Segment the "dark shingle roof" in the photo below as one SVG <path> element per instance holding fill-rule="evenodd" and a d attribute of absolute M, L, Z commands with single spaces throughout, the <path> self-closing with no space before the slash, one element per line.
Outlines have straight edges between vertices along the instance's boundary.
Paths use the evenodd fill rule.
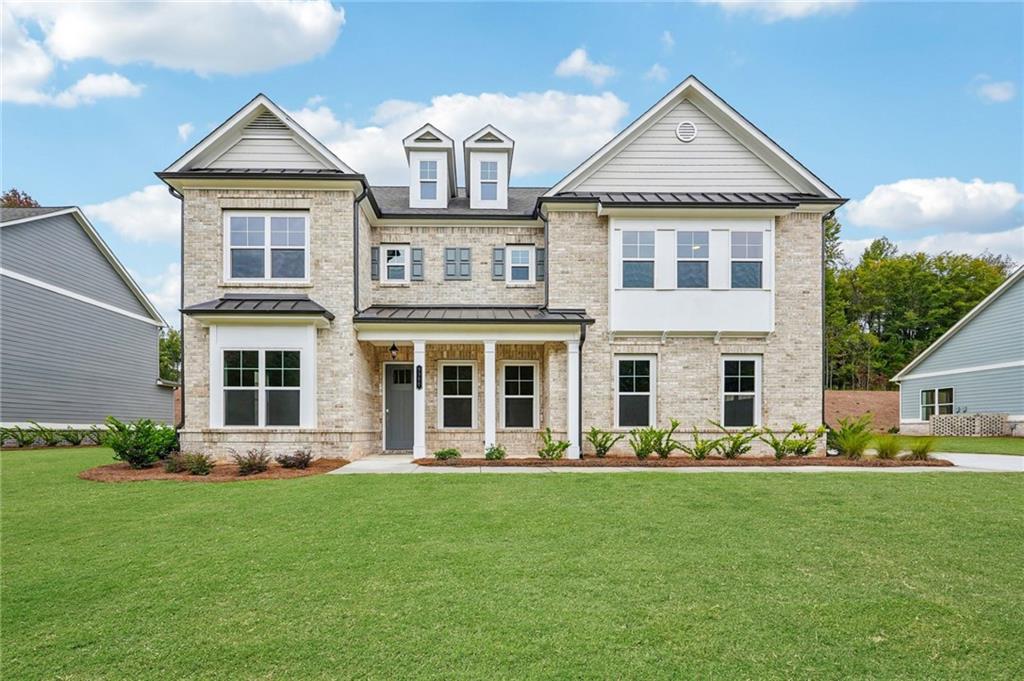
<path fill-rule="evenodd" d="M 330 320 L 334 320 L 334 315 L 318 303 L 301 294 L 229 294 L 220 298 L 184 307 L 182 312 L 186 314 L 272 314 L 293 315 L 297 314 L 312 315 L 321 315 Z"/>
<path fill-rule="evenodd" d="M 409 186 L 372 186 L 371 192 L 383 216 L 452 215 L 460 215 L 484 217 L 500 216 L 514 218 L 532 218 L 537 199 L 549 189 L 541 187 L 508 187 L 508 209 L 470 208 L 470 202 L 464 187 L 458 188 L 456 197 L 450 198 L 446 209 L 430 208 L 409 208 Z"/>
<path fill-rule="evenodd" d="M 18 220 L 40 216 L 68 209 L 70 206 L 59 206 L 57 207 L 34 207 L 14 208 L 4 207 L 0 208 L 0 222 L 5 222 Z"/>
<path fill-rule="evenodd" d="M 395 306 L 382 305 L 370 307 L 356 314 L 353 320 L 360 323 L 388 322 L 417 323 L 444 322 L 453 324 L 464 323 L 578 323 L 592 324 L 594 320 L 581 309 L 549 309 L 537 306 Z"/>
<path fill-rule="evenodd" d="M 605 205 L 654 206 L 762 207 L 790 207 L 809 202 L 822 201 L 824 197 L 814 194 L 765 192 L 580 192 L 559 192 L 557 199 L 574 199 L 599 201 Z"/>

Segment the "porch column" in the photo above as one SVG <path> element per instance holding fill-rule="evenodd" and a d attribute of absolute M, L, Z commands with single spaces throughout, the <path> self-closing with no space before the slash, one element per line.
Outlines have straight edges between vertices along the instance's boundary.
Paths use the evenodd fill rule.
<path fill-rule="evenodd" d="M 496 384 L 495 380 L 496 368 L 496 341 L 484 341 L 484 348 L 484 443 L 485 449 L 490 447 L 496 443 Z"/>
<path fill-rule="evenodd" d="M 580 383 L 580 365 L 579 340 L 566 341 L 567 353 L 567 413 L 566 418 L 567 436 L 570 446 L 566 453 L 568 459 L 579 459 L 581 452 L 579 437 L 580 427 L 579 417 L 580 413 L 579 391 Z"/>
<path fill-rule="evenodd" d="M 413 418 L 414 422 L 413 435 L 413 458 L 422 458 L 426 456 L 425 435 L 426 431 L 425 424 L 425 400 L 426 390 L 425 341 L 413 341 L 414 378 L 413 405 Z"/>

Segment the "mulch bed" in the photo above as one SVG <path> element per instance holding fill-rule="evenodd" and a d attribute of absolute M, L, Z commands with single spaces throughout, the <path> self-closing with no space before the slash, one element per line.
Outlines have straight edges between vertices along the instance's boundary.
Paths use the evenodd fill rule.
<path fill-rule="evenodd" d="M 517 458 L 498 460 L 488 460 L 480 458 L 466 458 L 445 460 L 429 459 L 418 459 L 413 462 L 423 466 L 451 466 L 455 467 L 478 466 L 504 467 L 511 466 L 572 467 L 646 467 L 650 468 L 673 467 L 730 467 L 763 466 L 777 467 L 814 466 L 867 467 L 875 468 L 898 467 L 945 467 L 954 465 L 946 460 L 933 459 L 922 461 L 866 459 L 853 460 L 837 457 L 813 457 L 804 458 L 790 457 L 780 460 L 770 457 L 744 457 L 736 459 L 713 457 L 698 461 L 688 457 L 672 457 L 665 459 L 652 459 L 640 460 L 633 457 L 612 456 L 603 458 L 587 457 L 576 460 L 565 459 L 555 460 L 545 460 L 538 458 Z"/>
<path fill-rule="evenodd" d="M 323 474 L 348 464 L 347 459 L 315 459 L 307 469 L 284 468 L 276 464 L 271 464 L 267 471 L 246 476 L 238 476 L 238 465 L 219 462 L 207 476 L 191 475 L 187 473 L 167 473 L 160 464 L 144 469 L 133 469 L 121 462 L 96 467 L 80 472 L 78 478 L 101 482 L 128 482 L 158 480 L 173 480 L 191 482 L 227 482 L 295 478 Z"/>

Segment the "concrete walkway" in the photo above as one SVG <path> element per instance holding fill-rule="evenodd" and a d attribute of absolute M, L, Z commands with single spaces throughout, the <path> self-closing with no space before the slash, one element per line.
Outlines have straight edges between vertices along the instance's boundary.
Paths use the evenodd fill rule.
<path fill-rule="evenodd" d="M 672 468 L 668 467 L 603 467 L 581 468 L 537 466 L 509 466 L 497 467 L 479 466 L 445 467 L 421 466 L 412 462 L 411 456 L 395 455 L 382 455 L 365 457 L 329 473 L 343 475 L 366 474 L 456 474 L 479 473 L 504 474 L 581 473 L 605 473 L 622 472 L 693 473 L 714 472 L 731 473 L 754 472 L 789 473 L 843 472 L 880 473 L 967 472 L 1024 472 L 1024 457 L 995 455 L 951 454 L 937 454 L 936 457 L 951 460 L 956 467 L 938 468 L 924 467 L 886 468 L 815 466 L 772 467 L 768 466 L 724 467 L 701 466 Z"/>

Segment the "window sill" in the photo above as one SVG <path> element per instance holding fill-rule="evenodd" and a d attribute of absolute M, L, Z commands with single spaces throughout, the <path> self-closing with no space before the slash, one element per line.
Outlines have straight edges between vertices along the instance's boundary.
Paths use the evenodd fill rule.
<path fill-rule="evenodd" d="M 410 287 L 412 283 L 405 281 L 400 282 L 398 281 L 379 281 L 379 285 L 383 287 L 390 287 L 397 288 Z"/>
<path fill-rule="evenodd" d="M 510 282 L 506 282 L 507 288 L 536 288 L 538 285 L 534 282 L 515 282 L 517 283 Z"/>
<path fill-rule="evenodd" d="M 644 291 L 673 292 L 677 291 L 684 292 L 705 292 L 709 291 L 714 292 L 745 291 L 749 291 L 772 292 L 771 288 L 733 288 L 729 287 L 719 288 L 703 287 L 705 288 L 687 287 L 615 287 L 613 291 Z"/>
<path fill-rule="evenodd" d="M 509 427 L 504 426 L 497 428 L 497 432 L 517 433 L 521 433 L 525 432 L 530 433 L 540 433 L 542 429 L 537 426 L 523 427 Z"/>
<path fill-rule="evenodd" d="M 312 288 L 313 284 L 308 280 L 291 280 L 289 281 L 277 279 L 278 280 L 228 280 L 219 282 L 218 286 L 224 288 L 253 288 L 257 287 L 272 288 Z"/>

